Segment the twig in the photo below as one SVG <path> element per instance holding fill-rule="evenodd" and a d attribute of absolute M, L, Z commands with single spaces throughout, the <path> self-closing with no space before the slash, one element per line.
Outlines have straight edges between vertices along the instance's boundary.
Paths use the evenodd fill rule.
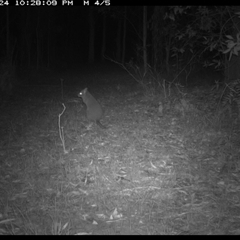
<path fill-rule="evenodd" d="M 59 135 L 62 142 L 64 154 L 67 154 L 68 152 L 65 147 L 64 133 L 63 128 L 62 126 L 61 128 L 61 117 L 64 112 L 66 108 L 63 102 L 62 104 L 64 108 L 62 112 L 58 115 L 58 119 Z"/>

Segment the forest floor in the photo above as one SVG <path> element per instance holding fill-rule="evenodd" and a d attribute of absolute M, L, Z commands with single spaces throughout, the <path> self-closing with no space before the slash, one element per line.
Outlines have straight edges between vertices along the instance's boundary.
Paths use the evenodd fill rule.
<path fill-rule="evenodd" d="M 234 114 L 234 110 L 226 111 L 222 109 L 217 99 L 222 95 L 222 90 L 215 91 L 211 88 L 196 87 L 191 89 L 173 89 L 169 92 L 154 88 L 141 88 L 136 84 L 130 84 L 133 80 L 127 74 L 114 73 L 90 74 L 73 73 L 62 76 L 62 82 L 57 76 L 55 82 L 45 76 L 38 84 L 21 86 L 10 99 L 1 101 L 0 132 L 0 234 L 53 234 L 66 235 L 105 234 L 166 234 L 170 235 L 215 234 L 240 234 L 240 126 L 239 113 Z M 81 99 L 76 96 L 85 86 L 104 108 L 105 114 L 101 122 L 107 127 L 106 131 L 88 122 L 85 116 L 85 107 Z"/>

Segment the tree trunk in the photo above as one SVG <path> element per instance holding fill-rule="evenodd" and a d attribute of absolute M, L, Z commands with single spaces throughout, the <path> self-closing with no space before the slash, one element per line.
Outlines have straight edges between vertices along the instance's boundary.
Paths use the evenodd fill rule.
<path fill-rule="evenodd" d="M 6 56 L 9 57 L 10 53 L 10 34 L 9 19 L 9 9 L 10 8 L 6 7 Z"/>
<path fill-rule="evenodd" d="M 118 28 L 116 40 L 117 50 L 116 57 L 118 62 L 119 61 L 120 63 L 121 59 L 121 39 L 122 25 L 122 21 L 119 17 L 118 22 Z"/>
<path fill-rule="evenodd" d="M 227 59 L 226 63 L 225 76 L 225 81 L 228 82 L 235 79 L 239 79 L 240 77 L 240 56 L 231 55 L 233 56 L 231 58 L 229 62 Z"/>
<path fill-rule="evenodd" d="M 50 48 L 51 42 L 51 10 L 49 7 L 48 12 L 48 20 L 47 35 L 47 67 L 50 68 L 50 62 L 51 46 Z"/>
<path fill-rule="evenodd" d="M 101 61 L 104 62 L 104 57 L 106 49 L 106 16 L 107 15 L 103 14 L 103 25 L 102 38 L 102 42 L 101 57 Z"/>
<path fill-rule="evenodd" d="M 40 15 L 39 17 L 39 12 L 36 14 L 38 14 L 37 19 L 36 34 L 36 54 L 37 52 L 36 57 L 36 66 L 38 70 L 40 63 L 40 43 L 39 28 L 39 23 L 40 19 L 39 21 Z"/>
<path fill-rule="evenodd" d="M 121 60 L 122 64 L 123 64 L 125 60 L 125 56 L 126 40 L 126 25 L 127 13 L 127 9 L 125 5 L 124 14 L 124 18 L 123 31 L 122 46 L 122 58 Z"/>
<path fill-rule="evenodd" d="M 152 28 L 151 26 L 152 32 L 152 63 L 154 71 L 156 72 L 159 70 L 158 67 L 160 64 L 160 56 L 162 56 L 164 55 L 159 53 L 161 53 L 161 49 L 163 45 L 162 43 L 162 39 L 161 32 L 163 29 L 161 18 L 162 15 L 161 6 L 155 6 L 152 18 Z"/>
<path fill-rule="evenodd" d="M 148 65 L 147 58 L 147 8 L 145 5 L 143 8 L 143 57 L 144 71 L 144 75 L 147 71 L 147 63 Z"/>
<path fill-rule="evenodd" d="M 91 6 L 89 9 L 89 48 L 88 59 L 88 63 L 90 63 L 90 64 L 94 63 L 95 47 L 94 49 L 95 35 L 95 24 L 93 12 L 93 8 Z"/>

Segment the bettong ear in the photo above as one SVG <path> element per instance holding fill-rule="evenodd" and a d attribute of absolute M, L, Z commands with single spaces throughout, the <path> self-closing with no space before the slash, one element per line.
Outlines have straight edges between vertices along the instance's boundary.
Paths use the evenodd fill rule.
<path fill-rule="evenodd" d="M 87 89 L 87 88 L 85 88 L 85 89 L 79 92 L 78 97 L 82 97 L 85 93 L 86 95 Z"/>

